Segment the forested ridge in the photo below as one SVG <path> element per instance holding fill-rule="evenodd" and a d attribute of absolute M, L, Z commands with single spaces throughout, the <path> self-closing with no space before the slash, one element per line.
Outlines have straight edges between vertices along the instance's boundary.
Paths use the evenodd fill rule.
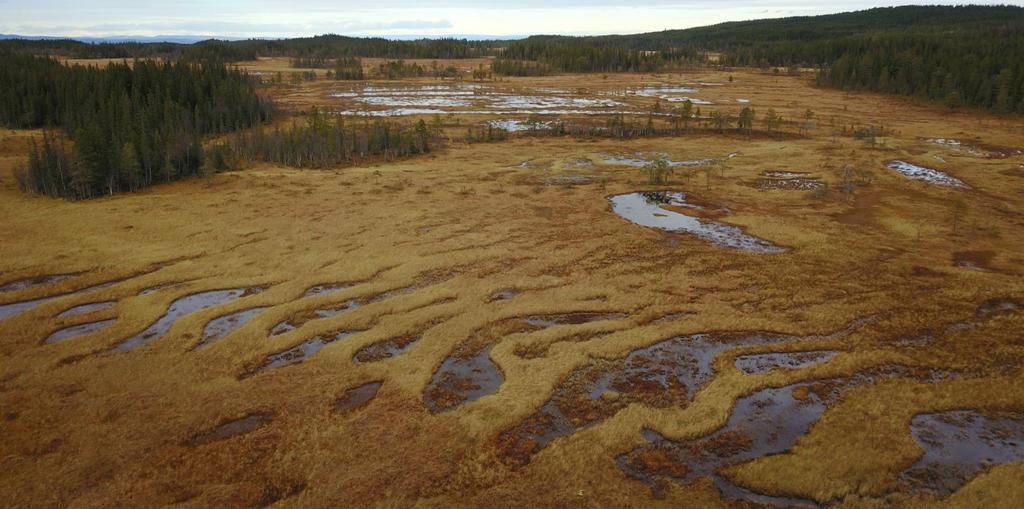
<path fill-rule="evenodd" d="M 362 57 L 387 59 L 370 72 L 380 77 L 454 76 L 455 67 L 425 66 L 402 59 L 439 59 L 493 56 L 492 71 L 508 75 L 539 75 L 560 72 L 650 72 L 681 69 L 694 65 L 814 68 L 820 85 L 852 90 L 870 90 L 940 101 L 952 108 L 964 105 L 1005 113 L 1024 113 L 1024 8 L 1008 6 L 904 6 L 830 15 L 726 23 L 707 27 L 618 36 L 536 36 L 514 41 L 473 41 L 454 39 L 404 41 L 331 35 L 283 40 L 205 41 L 193 44 L 157 43 L 86 43 L 69 40 L 0 40 L 0 125 L 19 128 L 49 128 L 62 133 L 47 135 L 34 146 L 27 167 L 17 174 L 20 187 L 36 192 L 75 199 L 129 191 L 226 166 L 225 158 L 266 160 L 301 166 L 349 163 L 365 156 L 401 157 L 429 151 L 438 138 L 420 126 L 379 122 L 356 125 L 326 124 L 322 120 L 287 131 L 238 136 L 215 150 L 213 164 L 205 160 L 203 137 L 254 127 L 269 119 L 273 107 L 257 95 L 255 82 L 226 63 L 266 56 L 288 56 L 296 67 L 325 67 L 335 79 L 363 79 Z M 52 57 L 143 59 L 97 67 L 63 65 Z M 489 74 L 482 66 L 473 76 Z"/>
<path fill-rule="evenodd" d="M 16 39 L 0 40 L 0 49 L 71 58 L 167 58 L 186 60 L 216 60 L 229 62 L 255 59 L 259 56 L 280 56 L 313 59 L 332 59 L 341 57 L 451 59 L 479 57 L 490 54 L 495 41 L 471 41 L 463 39 L 425 39 L 412 41 L 350 37 L 332 34 L 326 34 L 313 37 L 274 40 L 264 39 L 253 39 L 233 41 L 209 40 L 192 44 L 119 42 L 115 43 L 88 43 L 67 39 L 28 40 Z"/>
<path fill-rule="evenodd" d="M 401 41 L 331 35 L 281 40 L 205 41 L 190 45 L 166 43 L 112 43 L 90 44 L 67 40 L 0 40 L 0 49 L 83 58 L 108 57 L 118 58 L 155 57 L 189 61 L 240 61 L 265 56 L 284 56 L 329 67 L 333 61 L 346 62 L 360 57 L 395 59 L 437 59 L 494 56 L 493 71 L 505 75 L 540 75 L 558 72 L 603 72 L 675 70 L 706 62 L 708 52 L 718 53 L 720 66 L 818 68 L 820 84 L 851 90 L 871 90 L 941 101 L 952 107 L 966 105 L 1007 113 L 1024 113 L 1024 8 L 1011 6 L 904 6 L 881 8 L 832 15 L 733 22 L 704 27 L 629 35 L 576 37 L 562 36 L 535 36 L 520 40 L 475 41 L 455 39 Z M 346 71 L 342 74 L 349 77 L 359 74 Z"/>
<path fill-rule="evenodd" d="M 1024 8 L 1008 6 L 903 6 L 824 16 L 791 18 L 730 23 L 686 30 L 628 36 L 631 47 L 644 48 L 668 44 L 692 45 L 722 52 L 721 63 L 728 66 L 787 67 L 795 66 L 819 68 L 819 83 L 849 90 L 871 90 L 943 101 L 952 108 L 962 104 L 1004 112 L 1024 113 Z"/>
<path fill-rule="evenodd" d="M 131 190 L 196 174 L 203 164 L 202 137 L 257 125 L 270 117 L 270 105 L 256 94 L 255 86 L 246 74 L 215 62 L 196 63 L 152 61 L 137 61 L 133 63 L 112 63 L 105 67 L 67 66 L 48 58 L 7 52 L 0 54 L 0 124 L 11 127 L 57 129 L 73 141 L 73 150 L 68 149 L 61 136 L 46 136 L 32 151 L 28 167 L 18 175 L 20 185 L 26 189 L 50 195 L 78 199 Z"/>
<path fill-rule="evenodd" d="M 503 71 L 507 74 L 538 74 L 530 71 L 517 73 L 512 66 L 521 62 L 535 62 L 546 69 L 568 72 L 649 72 L 669 68 L 676 69 L 703 61 L 702 55 L 691 47 L 681 47 L 663 48 L 658 51 L 639 51 L 635 49 L 599 43 L 585 39 L 569 37 L 542 36 L 512 42 L 500 51 L 494 65 L 499 72 Z"/>

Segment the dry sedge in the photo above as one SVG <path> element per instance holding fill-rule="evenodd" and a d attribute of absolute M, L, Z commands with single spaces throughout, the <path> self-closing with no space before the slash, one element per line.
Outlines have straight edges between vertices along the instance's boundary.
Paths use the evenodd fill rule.
<path fill-rule="evenodd" d="M 720 83 L 699 88 L 704 110 L 739 111 L 735 98 L 746 98 L 760 116 L 770 107 L 789 120 L 814 109 L 814 124 L 776 136 L 716 132 L 632 140 L 518 137 L 495 143 L 463 143 L 464 127 L 448 127 L 452 143 L 430 156 L 321 171 L 263 165 L 89 201 L 71 202 L 19 193 L 11 176 L 38 132 L 5 130 L 0 140 L 0 285 L 52 275 L 74 276 L 0 292 L 0 305 L 42 300 L 0 322 L 0 397 L 3 468 L 0 493 L 9 507 L 49 506 L 328 507 L 726 507 L 781 499 L 846 507 L 1019 507 L 1024 505 L 1024 466 L 1018 461 L 982 469 L 947 496 L 902 475 L 925 453 L 912 431 L 915 415 L 962 410 L 1013 420 L 1024 408 L 1024 203 L 1021 154 L 994 160 L 926 141 L 939 137 L 1021 148 L 1020 121 L 963 110 L 956 113 L 891 97 L 815 88 L 809 79 L 735 70 L 727 73 L 573 75 L 503 79 L 493 87 L 572 90 L 581 99 L 608 99 L 607 92 L 655 84 Z M 502 434 L 526 423 L 556 394 L 588 395 L 559 388 L 584 366 L 616 365 L 633 351 L 679 336 L 760 331 L 782 335 L 785 341 L 741 342 L 714 357 L 708 383 L 663 405 L 618 390 L 581 403 L 581 425 L 520 461 L 509 461 Z M 652 433 L 676 444 L 705 444 L 687 454 L 739 457 L 759 434 L 726 427 L 737 402 L 793 385 L 793 404 L 828 406 L 788 448 L 732 464 L 708 478 L 664 449 L 643 449 L 622 469 L 617 459 L 648 444 Z M 690 235 L 640 226 L 613 214 L 609 196 L 659 190 L 683 192 L 696 203 L 729 211 L 714 218 L 786 250 L 766 253 L 730 249 Z M 446 358 L 482 351 L 500 372 L 501 383 L 480 396 L 431 412 L 423 396 Z M 114 348 L 161 319 L 173 302 L 199 292 L 257 289 L 184 314 L 140 347 L 123 353 Z M 332 98 L 337 82 L 317 81 L 272 88 L 281 107 L 296 113 L 315 105 L 344 110 L 346 98 Z M 603 163 L 609 154 L 682 160 L 726 160 L 712 171 L 678 169 L 654 186 L 638 167 Z M 746 373 L 735 359 L 760 353 L 828 351 L 835 355 Z M 945 171 L 971 187 L 954 189 L 907 178 L 885 166 L 896 159 Z M 351 331 L 295 364 L 259 371 L 267 359 L 317 337 L 330 339 Z M 751 185 L 773 171 L 805 172 L 822 185 Z M 851 126 L 884 125 L 887 136 L 875 145 L 831 131 Z M 524 327 L 517 319 L 575 314 L 607 318 Z M 65 328 L 115 319 L 109 326 L 49 344 L 45 339 Z M 249 70 L 290 72 L 283 60 L 244 63 Z M 656 473 L 658 490 L 627 474 L 627 470 Z M 954 230 L 949 210 L 954 199 L 966 204 Z M 654 97 L 621 99 L 639 110 L 651 107 Z M 204 330 L 213 319 L 259 309 L 215 324 L 204 345 Z M 294 318 L 294 329 L 272 336 L 275 325 Z M 459 114 L 460 125 L 497 117 Z M 316 285 L 338 285 L 333 291 L 306 293 Z"/>

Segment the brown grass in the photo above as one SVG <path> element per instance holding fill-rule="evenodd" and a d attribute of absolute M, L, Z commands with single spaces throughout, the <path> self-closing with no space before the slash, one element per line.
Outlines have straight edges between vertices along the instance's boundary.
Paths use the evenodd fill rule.
<path fill-rule="evenodd" d="M 903 99 L 816 89 L 799 79 L 736 71 L 734 84 L 709 88 L 700 96 L 738 110 L 724 99 L 749 98 L 760 115 L 770 105 L 790 119 L 812 107 L 823 126 L 805 138 L 779 140 L 710 135 L 628 141 L 518 140 L 496 144 L 454 145 L 433 157 L 331 171 L 304 171 L 264 166 L 78 204 L 16 192 L 10 169 L 23 159 L 31 131 L 0 131 L 0 283 L 41 275 L 83 271 L 83 276 L 48 287 L 0 294 L 0 304 L 71 291 L 106 281 L 125 280 L 96 292 L 58 298 L 0 324 L 0 407 L 4 412 L 0 490 L 9 506 L 90 507 L 167 505 L 245 507 L 277 502 L 281 507 L 507 507 L 730 506 L 707 480 L 670 487 L 666 500 L 652 500 L 646 486 L 621 474 L 613 459 L 641 443 L 643 427 L 674 439 L 701 436 L 725 424 L 735 399 L 764 388 L 895 364 L 960 370 L 973 376 L 938 382 L 898 379 L 856 389 L 838 402 L 791 452 L 739 465 L 725 473 L 736 482 L 762 491 L 867 507 L 932 505 L 925 496 L 889 492 L 897 474 L 921 453 L 908 429 L 915 413 L 968 407 L 988 411 L 1024 408 L 1024 316 L 996 315 L 974 330 L 942 337 L 924 346 L 902 346 L 896 341 L 974 315 L 977 305 L 994 296 L 1024 299 L 1024 228 L 1019 178 L 1003 171 L 1022 162 L 1019 156 L 993 162 L 926 144 L 923 137 L 980 138 L 993 145 L 1022 145 L 1014 120 L 911 104 Z M 722 330 L 767 330 L 798 334 L 828 333 L 873 313 L 880 319 L 838 343 L 810 340 L 792 348 L 843 350 L 832 362 L 807 369 L 750 376 L 731 367 L 734 356 L 758 350 L 750 347 L 721 355 L 716 378 L 684 407 L 655 408 L 634 404 L 597 425 L 556 441 L 516 471 L 495 457 L 494 439 L 541 407 L 560 380 L 592 358 L 612 358 L 675 335 Z M 790 249 L 786 254 L 762 255 L 725 250 L 693 238 L 644 229 L 612 215 L 606 196 L 648 188 L 639 170 L 600 165 L 576 171 L 569 161 L 632 152 L 664 152 L 679 160 L 740 154 L 707 190 L 703 174 L 689 183 L 677 176 L 668 186 L 733 211 L 721 219 Z M 491 352 L 506 378 L 498 392 L 444 414 L 427 413 L 421 395 L 437 366 L 477 332 L 514 317 L 581 311 L 627 313 L 613 323 L 504 334 Z M 107 355 L 102 352 L 153 323 L 174 299 L 197 291 L 270 284 L 266 292 L 185 316 L 164 338 L 132 353 Z M 726 73 L 636 74 L 507 79 L 495 86 L 548 86 L 597 91 L 650 82 L 727 81 Z M 1021 504 L 1020 464 L 989 470 L 942 503 L 952 507 L 1013 507 Z M 339 329 L 366 331 L 330 346 L 304 363 L 240 379 L 269 355 Z M 266 331 L 289 316 L 414 285 L 416 289 L 269 339 Z M 744 184 L 770 168 L 812 172 L 833 189 L 822 198 L 799 191 L 761 191 Z M 902 156 L 949 172 L 972 185 L 972 191 L 947 190 L 904 179 L 883 167 L 884 161 Z M 270 307 L 235 333 L 206 349 L 190 352 L 212 318 L 254 306 Z M 839 123 L 882 123 L 895 131 L 880 150 L 846 137 L 834 144 L 826 126 L 832 116 Z M 192 447 L 187 440 L 218 425 L 257 412 L 272 412 L 273 421 L 249 433 Z M 333 83 L 319 82 L 274 91 L 291 110 L 332 103 Z M 423 334 L 402 356 L 356 366 L 354 352 L 378 341 Z M 375 400 L 349 415 L 332 414 L 331 406 L 347 389 L 375 380 L 384 382 Z M 60 327 L 117 316 L 117 324 L 102 332 L 47 346 L 41 341 Z M 875 181 L 849 202 L 836 191 L 844 163 L 872 172 Z M 538 185 L 537 173 L 597 175 L 603 184 L 571 186 Z M 955 196 L 970 204 L 966 226 L 955 236 L 949 228 L 946 203 Z M 76 304 L 117 299 L 116 307 L 69 319 L 54 316 Z M 956 252 L 984 252 L 992 273 L 954 267 Z M 364 282 L 335 295 L 301 299 L 310 286 L 345 281 Z M 140 298 L 138 290 L 174 281 L 185 284 Z M 524 160 L 548 161 L 547 169 L 517 167 Z M 492 301 L 491 295 L 513 287 L 516 298 Z M 539 350 L 547 355 L 522 359 L 515 352 Z M 683 312 L 678 320 L 654 321 L 659 316 Z"/>

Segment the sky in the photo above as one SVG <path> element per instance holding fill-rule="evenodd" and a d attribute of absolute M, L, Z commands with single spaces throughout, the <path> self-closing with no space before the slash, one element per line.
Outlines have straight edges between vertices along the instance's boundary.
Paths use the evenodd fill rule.
<path fill-rule="evenodd" d="M 571 35 L 636 33 L 708 25 L 726 21 L 834 13 L 875 7 L 911 4 L 956 4 L 940 0 L 915 1 L 823 0 L 569 0 L 538 0 L 490 2 L 486 0 L 289 0 L 154 1 L 150 0 L 0 0 L 0 33 L 8 34 L 83 37 L 108 36 L 203 35 L 237 38 L 258 37 L 270 38 L 304 36 L 331 33 L 355 36 L 406 37 L 412 35 L 432 37 L 472 35 L 517 36 L 536 34 L 562 34 Z M 991 2 L 975 1 L 971 3 L 994 3 L 1024 5 L 1024 0 Z"/>

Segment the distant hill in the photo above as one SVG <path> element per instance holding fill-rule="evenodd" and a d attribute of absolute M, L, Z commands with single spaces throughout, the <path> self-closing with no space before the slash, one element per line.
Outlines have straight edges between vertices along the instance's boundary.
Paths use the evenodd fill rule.
<path fill-rule="evenodd" d="M 137 36 L 99 36 L 95 37 L 81 36 L 62 37 L 50 36 L 28 36 L 9 34 L 0 34 L 0 40 L 6 40 L 15 39 L 41 41 L 50 41 L 71 40 L 91 44 L 112 43 L 110 44 L 127 43 L 163 43 L 190 44 L 211 39 L 230 41 L 243 40 L 239 38 L 230 38 L 209 36 L 175 35 Z"/>
<path fill-rule="evenodd" d="M 830 15 L 733 22 L 704 27 L 629 35 L 583 37 L 535 36 L 509 44 L 503 58 L 546 61 L 574 52 L 584 56 L 577 48 L 585 47 L 621 50 L 665 52 L 696 49 L 721 53 L 720 63 L 727 66 L 782 67 L 819 67 L 819 84 L 852 90 L 871 90 L 941 101 L 953 108 L 962 104 L 1006 112 L 1024 113 L 1024 8 L 1009 6 L 902 6 Z"/>
<path fill-rule="evenodd" d="M 162 36 L 163 42 L 139 41 L 134 38 L 102 38 L 87 42 L 49 38 L 0 40 L 0 48 L 83 58 L 153 56 L 194 60 L 240 61 L 263 56 L 281 56 L 329 61 L 342 57 L 415 58 L 466 58 L 495 55 L 494 72 L 516 75 L 534 75 L 555 72 L 596 72 L 653 71 L 706 64 L 705 52 L 719 53 L 718 65 L 769 68 L 817 68 L 819 84 L 853 90 L 871 90 L 941 101 L 954 108 L 962 104 L 1004 112 L 1024 113 L 1024 8 L 1011 6 L 902 6 L 871 9 L 838 14 L 731 22 L 704 27 L 637 34 L 577 37 L 541 35 L 515 40 L 478 40 L 471 37 L 405 40 L 351 37 L 331 34 L 291 39 L 199 40 L 195 37 Z"/>
<path fill-rule="evenodd" d="M 974 33 L 980 30 L 996 28 L 1024 28 L 1024 8 L 1013 6 L 969 6 L 912 6 L 884 7 L 829 15 L 792 17 L 732 22 L 694 28 L 618 36 L 614 35 L 591 37 L 597 41 L 621 44 L 626 43 L 638 48 L 659 49 L 669 45 L 693 45 L 720 50 L 739 45 L 754 45 L 769 42 L 819 41 L 854 36 L 893 33 Z"/>

